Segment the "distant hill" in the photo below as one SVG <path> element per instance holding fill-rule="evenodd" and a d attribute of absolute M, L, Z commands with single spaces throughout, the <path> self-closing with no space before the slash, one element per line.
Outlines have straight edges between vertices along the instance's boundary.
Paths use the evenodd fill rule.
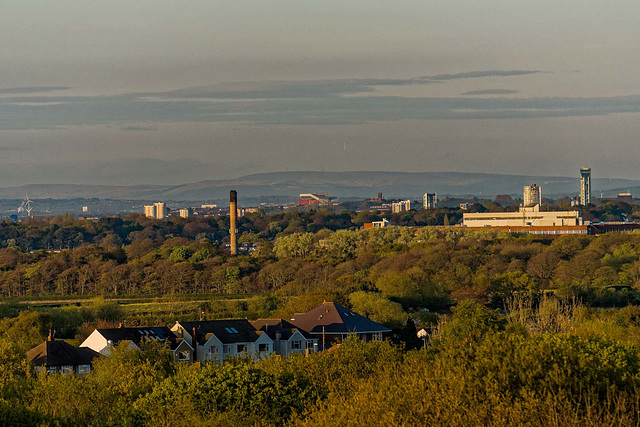
<path fill-rule="evenodd" d="M 535 183 L 542 187 L 543 195 L 554 196 L 577 195 L 579 187 L 579 177 L 571 177 L 515 175 L 453 172 L 422 172 L 416 173 L 400 172 L 355 171 L 351 172 L 280 172 L 255 174 L 227 180 L 210 180 L 174 186 L 141 185 L 137 186 L 111 186 L 48 184 L 36 184 L 0 189 L 0 198 L 23 198 L 26 193 L 32 198 L 52 198 L 56 199 L 83 198 L 146 200 L 226 200 L 230 189 L 237 190 L 240 198 L 296 197 L 299 193 L 325 191 L 336 197 L 373 198 L 380 190 L 385 197 L 420 197 L 426 192 L 436 192 L 442 195 L 473 195 L 487 197 L 503 194 L 521 195 L 524 185 Z M 594 178 L 592 184 L 593 194 L 597 195 L 600 191 L 611 192 L 621 188 L 628 189 L 640 186 L 640 180 Z"/>
<path fill-rule="evenodd" d="M 135 199 L 139 200 L 154 199 L 155 195 L 165 190 L 167 186 L 149 186 L 145 185 L 135 186 L 107 186 L 93 185 L 71 184 L 32 184 L 16 187 L 0 188 L 0 199 L 24 199 L 26 194 L 32 199 L 44 199 L 48 198 L 57 199 L 88 198 L 113 199 Z"/>

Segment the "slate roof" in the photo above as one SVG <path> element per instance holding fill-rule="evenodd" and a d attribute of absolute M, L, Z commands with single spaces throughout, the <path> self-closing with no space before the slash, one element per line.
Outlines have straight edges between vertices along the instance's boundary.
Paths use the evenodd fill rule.
<path fill-rule="evenodd" d="M 324 332 L 328 334 L 335 333 L 361 333 L 384 332 L 391 332 L 390 329 L 352 311 L 338 304 L 331 302 L 324 302 L 323 304 L 305 313 L 296 313 L 291 320 L 292 324 L 312 334 L 322 334 L 324 325 Z"/>
<path fill-rule="evenodd" d="M 274 341 L 276 337 L 276 332 L 281 332 L 281 339 L 286 340 L 290 339 L 297 329 L 298 329 L 305 339 L 318 339 L 307 332 L 282 319 L 276 318 L 274 319 L 261 319 L 251 322 L 255 329 L 263 331 Z"/>
<path fill-rule="evenodd" d="M 97 329 L 97 331 L 108 341 L 113 341 L 114 345 L 118 345 L 120 342 L 129 341 L 140 347 L 141 341 L 150 339 L 169 342 L 169 346 L 171 349 L 175 349 L 178 343 L 175 334 L 167 327 L 121 327 L 123 328 Z"/>
<path fill-rule="evenodd" d="M 223 344 L 228 344 L 250 342 L 254 342 L 260 337 L 255 329 L 249 321 L 245 319 L 228 319 L 224 320 L 197 321 L 185 322 L 177 322 L 187 333 L 191 335 L 194 327 L 196 331 L 197 344 L 204 345 L 213 333 Z"/>
<path fill-rule="evenodd" d="M 35 366 L 45 366 L 49 367 L 53 366 L 76 365 L 86 365 L 91 363 L 93 359 L 99 356 L 99 353 L 87 347 L 76 347 L 64 341 L 57 341 L 46 341 L 30 350 L 26 353 L 28 360 L 32 361 Z"/>

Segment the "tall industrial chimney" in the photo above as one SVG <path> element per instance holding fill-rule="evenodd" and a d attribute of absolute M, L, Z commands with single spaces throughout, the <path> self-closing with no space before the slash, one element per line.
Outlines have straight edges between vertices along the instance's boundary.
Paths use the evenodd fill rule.
<path fill-rule="evenodd" d="M 230 247 L 231 255 L 237 255 L 237 227 L 236 223 L 237 219 L 237 193 L 235 190 L 231 190 L 230 193 Z"/>

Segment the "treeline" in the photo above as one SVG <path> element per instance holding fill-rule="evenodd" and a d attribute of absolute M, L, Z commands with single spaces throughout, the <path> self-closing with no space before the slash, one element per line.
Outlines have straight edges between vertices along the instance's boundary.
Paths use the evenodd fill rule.
<path fill-rule="evenodd" d="M 565 296 L 574 295 L 589 299 L 592 293 L 610 286 L 634 287 L 640 284 L 640 235 L 635 233 L 612 233 L 600 236 L 564 236 L 556 238 L 521 236 L 496 231 L 430 227 L 426 228 L 392 228 L 368 230 L 323 230 L 317 233 L 294 233 L 276 238 L 274 242 L 258 240 L 259 250 L 252 255 L 233 257 L 207 238 L 193 239 L 178 237 L 154 238 L 140 237 L 128 244 L 97 243 L 55 253 L 40 251 L 28 253 L 14 247 L 0 249 L 0 292 L 7 297 L 47 295 L 154 295 L 168 293 L 251 293 L 277 292 L 292 296 L 316 290 L 345 289 L 382 292 L 386 282 L 394 282 L 397 289 L 385 291 L 387 295 L 409 305 L 435 307 L 447 300 L 475 296 L 495 305 L 512 292 L 536 292 L 553 289 Z"/>
<path fill-rule="evenodd" d="M 467 301 L 461 302 L 431 336 L 424 349 L 410 351 L 387 342 L 367 344 L 351 339 L 331 351 L 286 359 L 278 356 L 256 362 L 239 358 L 221 365 L 214 364 L 185 366 L 172 362 L 169 352 L 151 342 L 140 351 L 121 348 L 96 361 L 92 372 L 85 377 L 36 374 L 10 336 L 0 335 L 0 425 L 142 425 L 421 425 L 426 422 L 441 425 L 637 425 L 640 421 L 640 361 L 638 309 L 630 307 L 617 311 L 590 310 L 582 306 L 548 299 L 535 306 L 516 298 L 504 314 Z"/>
<path fill-rule="evenodd" d="M 550 238 L 483 230 L 429 227 L 425 228 L 390 228 L 367 230 L 322 230 L 316 233 L 294 233 L 276 238 L 274 242 L 260 239 L 257 253 L 233 257 L 210 240 L 173 237 L 162 239 L 140 238 L 129 244 L 88 244 L 58 253 L 27 253 L 13 247 L 0 249 L 0 293 L 6 297 L 61 296 L 118 296 L 199 295 L 204 296 L 249 294 L 249 300 L 205 304 L 199 309 L 209 318 L 236 316 L 253 317 L 277 314 L 284 317 L 313 308 L 325 300 L 338 302 L 395 329 L 401 328 L 408 317 L 418 323 L 432 321 L 431 311 L 441 312 L 463 299 L 472 298 L 493 308 L 503 308 L 506 300 L 514 295 L 527 295 L 533 300 L 550 293 L 562 298 L 576 298 L 591 306 L 609 307 L 640 303 L 640 233 L 613 233 L 596 236 L 566 236 Z"/>
<path fill-rule="evenodd" d="M 85 244 L 127 245 L 141 239 L 150 239 L 157 242 L 174 237 L 181 237 L 189 239 L 207 239 L 217 244 L 227 243 L 229 235 L 229 218 L 225 216 L 200 218 L 172 218 L 161 221 L 150 219 L 138 214 L 132 214 L 121 217 L 107 217 L 97 220 L 75 219 L 67 214 L 44 220 L 30 220 L 23 222 L 11 222 L 7 220 L 0 222 L 0 247 L 16 247 L 26 252 L 42 250 L 51 251 L 75 248 Z M 275 214 L 252 213 L 238 219 L 238 227 L 241 241 L 273 240 L 278 237 L 295 233 L 314 233 L 324 230 L 354 230 L 362 227 L 364 223 L 386 219 L 393 225 L 415 227 L 461 224 L 464 212 L 495 212 L 518 209 L 516 204 L 487 202 L 483 204 L 477 203 L 470 204 L 468 210 L 444 207 L 430 210 L 420 209 L 394 214 L 387 212 L 346 210 L 339 213 L 324 209 L 296 210 Z M 608 201 L 597 206 L 581 207 L 570 207 L 561 203 L 557 205 L 545 205 L 544 209 L 580 209 L 585 220 L 616 221 L 640 220 L 640 206 Z"/>
<path fill-rule="evenodd" d="M 98 220 L 76 219 L 67 214 L 44 220 L 30 220 L 23 222 L 11 222 L 7 220 L 0 222 L 0 247 L 16 247 L 27 253 L 40 250 L 51 251 L 76 248 L 84 244 L 126 245 L 142 239 L 150 239 L 157 242 L 176 237 L 191 239 L 207 239 L 218 244 L 229 242 L 229 217 L 225 216 L 183 219 L 176 217 L 160 221 L 147 218 L 142 215 L 132 214 L 121 217 L 105 217 Z M 253 213 L 240 217 L 237 224 L 241 241 L 272 240 L 279 236 L 298 233 L 361 228 L 364 223 L 387 218 L 393 225 L 406 226 L 448 225 L 460 222 L 462 218 L 462 210 L 442 208 L 434 210 L 414 210 L 398 214 L 371 212 L 344 211 L 340 213 L 335 213 L 325 209 L 303 211 L 293 210 L 285 213 L 273 214 Z M 476 205 L 479 210 L 485 209 L 480 205 Z"/>

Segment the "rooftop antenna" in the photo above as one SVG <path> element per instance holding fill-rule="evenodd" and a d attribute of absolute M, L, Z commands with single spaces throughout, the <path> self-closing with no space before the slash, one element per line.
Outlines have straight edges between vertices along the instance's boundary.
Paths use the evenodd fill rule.
<path fill-rule="evenodd" d="M 32 202 L 29 198 L 28 195 L 25 195 L 25 199 L 22 204 L 18 207 L 17 212 L 20 213 L 25 212 L 27 216 L 32 218 L 33 216 L 32 212 L 33 210 Z"/>

